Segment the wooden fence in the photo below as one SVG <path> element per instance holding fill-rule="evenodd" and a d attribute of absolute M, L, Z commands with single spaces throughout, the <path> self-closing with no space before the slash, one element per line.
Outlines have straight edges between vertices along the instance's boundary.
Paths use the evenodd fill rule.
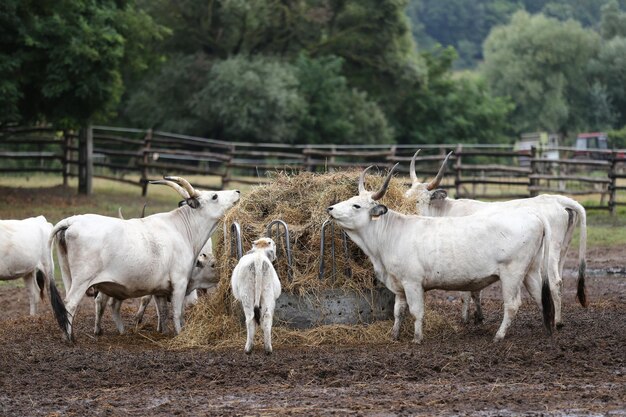
<path fill-rule="evenodd" d="M 61 174 L 66 186 L 70 177 L 78 177 L 78 191 L 89 195 L 92 191 L 92 178 L 102 178 L 138 186 L 146 194 L 149 180 L 175 174 L 219 178 L 218 183 L 193 180 L 198 188 L 223 189 L 242 184 L 261 184 L 268 181 L 270 172 L 324 171 L 376 165 L 383 169 L 401 161 L 400 173 L 408 176 L 409 161 L 418 147 L 423 149 L 416 161 L 417 176 L 424 179 L 434 176 L 447 152 L 454 151 L 442 187 L 452 190 L 455 198 L 504 199 L 528 197 L 542 193 L 555 193 L 571 195 L 589 195 L 594 202 L 585 204 L 587 209 L 605 209 L 614 212 L 617 205 L 626 205 L 625 150 L 595 151 L 591 154 L 582 153 L 573 148 L 562 147 L 517 151 L 510 145 L 300 145 L 237 143 L 142 129 L 92 126 L 78 132 L 53 130 L 49 128 L 12 128 L 0 132 L 0 173 L 48 172 Z M 559 159 L 547 159 L 543 156 L 558 150 Z"/>

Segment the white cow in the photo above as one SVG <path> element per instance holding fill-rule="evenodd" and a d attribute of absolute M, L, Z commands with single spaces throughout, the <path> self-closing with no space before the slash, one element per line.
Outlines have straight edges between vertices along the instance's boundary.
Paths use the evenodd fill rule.
<path fill-rule="evenodd" d="M 51 253 L 48 249 L 47 242 L 53 226 L 42 216 L 19 220 L 0 220 L 0 280 L 13 280 L 23 277 L 26 287 L 29 292 L 30 308 L 30 315 L 36 315 L 38 308 L 39 298 L 43 299 L 43 292 L 48 280 L 53 276 L 54 265 Z"/>
<path fill-rule="evenodd" d="M 215 258 L 212 252 L 212 239 L 209 238 L 197 259 L 193 269 L 191 278 L 189 282 L 184 301 L 184 306 L 189 306 L 195 304 L 198 300 L 197 289 L 208 289 L 214 287 L 217 283 L 217 275 L 215 269 Z M 94 335 L 102 335 L 101 320 L 102 316 L 106 308 L 107 303 L 111 305 L 112 311 L 112 317 L 117 329 L 121 335 L 124 331 L 124 327 L 120 312 L 122 301 L 112 298 L 100 291 L 95 300 L 96 313 L 95 318 Z M 142 322 L 145 310 L 153 297 L 152 295 L 147 295 L 141 298 L 139 308 L 135 316 L 135 322 L 138 324 Z M 161 311 L 157 307 L 157 314 L 158 318 L 157 331 L 162 332 L 167 332 L 166 319 L 168 315 L 168 311 Z"/>
<path fill-rule="evenodd" d="M 185 298 L 185 306 L 195 305 L 198 298 L 197 289 L 210 289 L 215 287 L 218 282 L 218 278 L 215 268 L 215 258 L 212 252 L 212 239 L 210 238 L 202 249 L 200 254 L 197 259 L 194 267 L 189 285 L 193 290 Z M 142 322 L 146 307 L 152 299 L 152 295 L 148 295 L 141 298 L 140 306 L 135 316 L 135 322 L 138 324 Z M 162 325 L 161 316 L 168 312 L 160 312 L 157 308 L 158 322 L 157 331 L 165 331 Z"/>
<path fill-rule="evenodd" d="M 555 262 L 558 266 L 558 274 L 553 275 L 555 280 L 551 285 L 555 306 L 555 319 L 557 327 L 562 327 L 561 302 L 562 274 L 566 253 L 570 245 L 576 224 L 580 223 L 579 269 L 578 279 L 577 298 L 583 306 L 587 305 L 585 292 L 586 214 L 584 207 L 574 200 L 565 196 L 555 195 L 541 195 L 536 197 L 500 202 L 486 202 L 469 199 L 451 199 L 447 197 L 446 191 L 437 188 L 443 177 L 447 161 L 452 152 L 447 155 L 436 177 L 428 183 L 420 183 L 415 172 L 415 160 L 419 152 L 419 149 L 412 158 L 409 171 L 412 181 L 412 186 L 405 194 L 406 199 L 416 199 L 416 214 L 425 216 L 442 217 L 459 217 L 481 212 L 497 211 L 515 208 L 528 208 L 538 212 L 545 217 L 550 224 L 552 235 L 550 243 L 551 262 Z M 483 320 L 480 304 L 480 292 L 474 292 L 471 297 L 475 300 L 477 321 Z M 464 295 L 463 312 L 463 320 L 467 322 L 469 306 L 469 292 Z"/>
<path fill-rule="evenodd" d="M 377 276 L 395 295 L 393 338 L 398 339 L 402 313 L 406 304 L 415 319 L 414 342 L 420 343 L 422 339 L 422 322 L 424 314 L 424 292 L 433 289 L 469 291 L 477 291 L 500 279 L 504 306 L 504 317 L 493 341 L 502 340 L 521 303 L 521 287 L 526 275 L 536 278 L 526 283 L 534 299 L 543 311 L 544 324 L 551 334 L 554 323 L 554 307 L 549 285 L 548 274 L 556 272 L 548 266 L 549 254 L 550 225 L 540 215 L 524 208 L 455 218 L 437 218 L 405 215 L 391 210 L 376 201 L 384 196 L 396 164 L 392 169 L 380 189 L 374 193 L 365 190 L 364 183 L 365 169 L 359 178 L 359 195 L 329 207 L 327 211 L 369 258 Z"/>
<path fill-rule="evenodd" d="M 196 289 L 206 289 L 216 285 L 215 259 L 212 253 L 212 240 L 210 237 L 203 247 L 195 263 L 187 291 L 188 295 L 185 296 L 184 307 L 197 303 L 197 293 Z M 101 320 L 107 305 L 111 305 L 113 319 L 117 329 L 121 335 L 124 331 L 124 327 L 120 312 L 122 301 L 111 297 L 99 291 L 95 298 L 95 315 L 94 334 L 97 336 L 102 334 Z M 139 308 L 135 316 L 136 325 L 142 322 L 146 308 L 154 296 L 147 295 L 141 298 Z M 166 324 L 166 320 L 168 316 L 168 311 L 160 311 L 158 307 L 162 307 L 163 303 L 157 303 L 157 314 L 158 318 L 157 331 L 165 333 L 167 331 Z M 182 187 L 176 186 L 177 191 L 186 198 L 190 198 L 188 194 Z M 118 218 L 125 220 L 120 207 L 118 210 Z M 144 204 L 140 218 L 144 218 L 146 205 Z M 184 199 L 178 206 L 186 204 Z"/>
<path fill-rule="evenodd" d="M 117 299 L 135 298 L 151 294 L 157 296 L 157 303 L 161 303 L 162 311 L 166 311 L 167 297 L 171 297 L 175 330 L 178 334 L 183 324 L 184 303 L 196 258 L 221 218 L 239 199 L 240 191 L 197 191 L 183 178 L 166 176 L 164 181 L 153 181 L 152 183 L 169 185 L 180 193 L 180 185 L 188 193 L 187 204 L 167 213 L 159 213 L 140 219 L 121 220 L 117 218 L 91 214 L 74 216 L 62 220 L 53 228 L 49 242 L 50 249 L 57 242 L 59 264 L 62 272 L 72 284 L 66 296 L 67 307 L 60 297 L 53 280 L 51 280 L 51 299 L 55 316 L 68 339 L 72 341 L 72 324 L 80 301 L 88 288 L 93 286 L 97 290 Z"/>
<path fill-rule="evenodd" d="M 253 248 L 245 255 L 239 261 L 232 273 L 231 281 L 232 291 L 235 298 L 241 301 L 246 318 L 247 332 L 247 341 L 244 350 L 247 355 L 251 353 L 257 325 L 261 325 L 263 332 L 265 353 L 272 354 L 271 333 L 275 301 L 281 294 L 281 284 L 272 263 L 276 258 L 275 242 L 270 238 L 261 238 L 253 242 Z"/>

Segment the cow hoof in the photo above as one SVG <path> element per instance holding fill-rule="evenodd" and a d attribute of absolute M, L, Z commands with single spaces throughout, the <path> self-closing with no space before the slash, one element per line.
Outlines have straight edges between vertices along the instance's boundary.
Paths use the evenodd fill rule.
<path fill-rule="evenodd" d="M 556 323 L 556 328 L 557 330 L 561 330 L 564 326 L 564 323 L 560 322 L 561 323 Z"/>
<path fill-rule="evenodd" d="M 101 336 L 103 334 L 103 330 L 102 329 L 98 329 L 94 331 L 94 335 L 97 336 Z"/>
<path fill-rule="evenodd" d="M 266 355 L 272 355 L 273 352 L 272 349 L 266 349 L 265 352 Z"/>
<path fill-rule="evenodd" d="M 246 355 L 250 355 L 252 353 L 252 349 L 248 350 L 244 350 L 244 352 Z"/>

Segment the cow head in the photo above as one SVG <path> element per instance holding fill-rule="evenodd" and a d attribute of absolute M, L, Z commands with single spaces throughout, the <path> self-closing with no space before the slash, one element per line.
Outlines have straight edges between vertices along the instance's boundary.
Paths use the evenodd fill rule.
<path fill-rule="evenodd" d="M 183 198 L 185 203 L 179 204 L 179 209 L 187 206 L 194 210 L 199 210 L 212 219 L 218 219 L 222 217 L 228 209 L 230 209 L 240 198 L 240 190 L 212 191 L 202 191 L 194 189 L 188 181 L 181 177 L 165 176 L 164 180 L 150 181 L 151 184 L 161 184 L 170 186 L 178 192 Z"/>
<path fill-rule="evenodd" d="M 267 237 L 258 239 L 253 242 L 253 250 L 258 251 L 258 250 L 263 251 L 268 258 L 272 262 L 276 260 L 276 248 L 274 240 L 270 238 Z"/>
<path fill-rule="evenodd" d="M 415 160 L 420 151 L 419 149 L 412 158 L 409 171 L 412 182 L 411 188 L 405 192 L 405 198 L 417 201 L 416 202 L 416 213 L 419 215 L 427 215 L 430 204 L 436 204 L 447 197 L 447 192 L 442 189 L 437 189 L 444 175 L 448 159 L 453 153 L 449 152 L 443 162 L 435 178 L 431 181 L 427 183 L 419 182 L 415 172 Z"/>
<path fill-rule="evenodd" d="M 392 167 L 379 190 L 372 192 L 365 189 L 364 182 L 365 174 L 371 167 L 366 168 L 361 174 L 359 180 L 359 194 L 349 199 L 331 206 L 326 209 L 329 214 L 342 228 L 349 230 L 353 230 L 363 226 L 388 212 L 387 207 L 377 202 L 386 192 L 393 174 L 398 165 L 398 163 Z"/>
<path fill-rule="evenodd" d="M 214 255 L 210 252 L 204 253 L 203 251 L 198 257 L 192 272 L 191 278 L 188 284 L 187 293 L 188 294 L 195 289 L 209 289 L 214 287 L 219 281 L 219 277 L 216 271 L 216 264 Z"/>

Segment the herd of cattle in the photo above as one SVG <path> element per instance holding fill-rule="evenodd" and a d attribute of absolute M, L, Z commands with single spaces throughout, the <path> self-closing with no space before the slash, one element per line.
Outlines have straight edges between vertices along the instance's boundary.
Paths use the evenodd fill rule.
<path fill-rule="evenodd" d="M 521 287 L 524 286 L 543 313 L 543 321 L 549 333 L 562 324 L 561 308 L 562 274 L 565 257 L 576 225 L 581 224 L 577 299 L 586 307 L 585 284 L 586 219 L 585 209 L 573 199 L 557 195 L 543 195 L 532 198 L 490 203 L 465 199 L 449 199 L 445 190 L 439 188 L 450 153 L 435 178 L 427 183 L 420 183 L 415 174 L 415 159 L 419 150 L 411 160 L 410 173 L 413 184 L 404 197 L 415 201 L 416 215 L 405 215 L 389 209 L 378 201 L 384 197 L 397 164 L 389 172 L 380 188 L 374 192 L 365 189 L 364 182 L 368 167 L 359 176 L 358 195 L 326 208 L 327 213 L 369 257 L 377 278 L 395 294 L 393 337 L 397 339 L 407 306 L 415 321 L 414 342 L 421 342 L 425 291 L 436 289 L 463 291 L 463 320 L 468 321 L 470 297 L 475 302 L 475 320 L 482 321 L 480 290 L 498 280 L 502 283 L 503 319 L 494 340 L 503 338 L 521 303 Z M 219 221 L 240 198 L 240 191 L 198 191 L 181 177 L 166 177 L 151 183 L 167 185 L 177 191 L 183 200 L 177 209 L 136 219 L 126 219 L 90 214 L 71 216 L 52 226 L 43 216 L 22 220 L 0 220 L 0 279 L 7 280 L 23 277 L 30 296 L 30 314 L 36 314 L 38 301 L 47 286 L 56 320 L 69 341 L 73 341 L 73 321 L 82 297 L 90 291 L 97 292 L 95 334 L 101 334 L 100 320 L 107 303 L 112 306 L 113 318 L 119 333 L 125 330 L 119 313 L 122 300 L 143 296 L 142 307 L 135 318 L 140 321 L 146 306 L 154 296 L 159 319 L 158 331 L 167 331 L 168 301 L 172 307 L 175 332 L 179 333 L 184 324 L 184 306 L 193 300 L 197 289 L 206 288 L 216 282 L 210 237 Z M 271 353 L 271 330 L 274 304 L 281 291 L 280 282 L 272 264 L 276 257 L 275 244 L 269 237 L 255 240 L 251 251 L 240 259 L 231 276 L 232 293 L 243 305 L 248 335 L 244 352 L 251 353 L 256 324 L 263 329 L 265 352 Z M 54 279 L 52 251 L 56 251 L 66 294 L 62 299 Z"/>

